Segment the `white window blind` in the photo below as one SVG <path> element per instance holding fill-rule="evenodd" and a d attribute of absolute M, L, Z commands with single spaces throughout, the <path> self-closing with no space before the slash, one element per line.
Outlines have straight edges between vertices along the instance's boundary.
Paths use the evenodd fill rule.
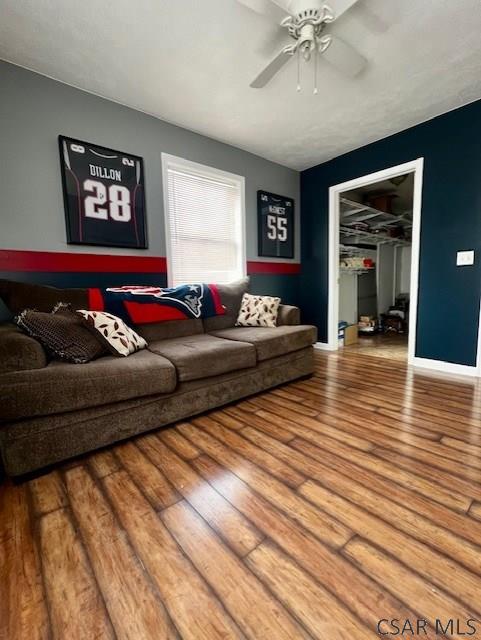
<path fill-rule="evenodd" d="M 244 187 L 243 178 L 237 176 L 179 159 L 164 159 L 164 188 L 167 192 L 166 203 L 166 221 L 168 252 L 168 267 L 169 285 L 174 286 L 185 283 L 199 282 L 214 283 L 226 283 L 237 279 L 245 273 L 243 215 Z"/>

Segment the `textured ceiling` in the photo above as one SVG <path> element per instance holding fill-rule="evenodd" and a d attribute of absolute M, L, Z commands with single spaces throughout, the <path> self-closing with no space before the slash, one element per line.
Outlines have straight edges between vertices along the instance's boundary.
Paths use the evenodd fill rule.
<path fill-rule="evenodd" d="M 0 0 L 0 58 L 4 59 L 206 135 L 221 140 L 296 169 L 306 168 L 401 130 L 481 97 L 481 2 L 477 0 L 362 0 L 332 26 L 332 30 L 357 48 L 370 61 L 365 73 L 353 80 L 341 76 L 325 62 L 319 66 L 321 89 L 317 96 L 312 95 L 312 67 L 303 67 L 303 92 L 296 94 L 296 64 L 292 60 L 264 90 L 249 89 L 249 83 L 282 45 L 271 21 L 230 0 Z"/>

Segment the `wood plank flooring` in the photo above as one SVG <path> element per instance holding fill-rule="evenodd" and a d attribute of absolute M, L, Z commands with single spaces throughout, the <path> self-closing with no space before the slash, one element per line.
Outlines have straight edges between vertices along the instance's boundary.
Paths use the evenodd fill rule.
<path fill-rule="evenodd" d="M 408 348 L 408 334 L 387 333 L 380 333 L 372 335 L 368 335 L 360 334 L 357 343 L 344 347 L 345 351 L 352 351 L 360 355 L 386 358 L 390 360 L 395 360 L 407 362 Z"/>
<path fill-rule="evenodd" d="M 397 630 L 380 619 L 409 621 L 417 635 L 407 626 L 402 638 L 480 637 L 481 613 L 481 384 L 411 373 L 403 363 L 368 356 L 347 349 L 337 354 L 316 353 L 316 374 L 311 379 L 296 382 L 69 463 L 25 483 L 0 485 L 0 640 L 163 639 L 214 640 L 218 638 L 364 640 Z"/>

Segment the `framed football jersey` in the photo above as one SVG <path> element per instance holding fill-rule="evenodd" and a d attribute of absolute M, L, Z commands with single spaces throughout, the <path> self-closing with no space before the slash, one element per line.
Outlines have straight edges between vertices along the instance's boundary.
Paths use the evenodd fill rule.
<path fill-rule="evenodd" d="M 257 200 L 258 206 L 258 250 L 259 256 L 265 257 L 294 258 L 294 200 L 289 198 L 263 191 L 257 191 L 258 196 Z"/>
<path fill-rule="evenodd" d="M 139 157 L 59 135 L 60 156 L 68 243 L 123 247 L 147 249 L 145 199 L 143 159 Z"/>

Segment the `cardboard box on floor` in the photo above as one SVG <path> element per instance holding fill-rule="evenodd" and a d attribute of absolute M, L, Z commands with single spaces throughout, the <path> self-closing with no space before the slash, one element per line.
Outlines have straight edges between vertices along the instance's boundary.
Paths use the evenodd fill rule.
<path fill-rule="evenodd" d="M 358 329 L 357 325 L 348 325 L 344 330 L 344 346 L 347 346 L 358 343 Z"/>

